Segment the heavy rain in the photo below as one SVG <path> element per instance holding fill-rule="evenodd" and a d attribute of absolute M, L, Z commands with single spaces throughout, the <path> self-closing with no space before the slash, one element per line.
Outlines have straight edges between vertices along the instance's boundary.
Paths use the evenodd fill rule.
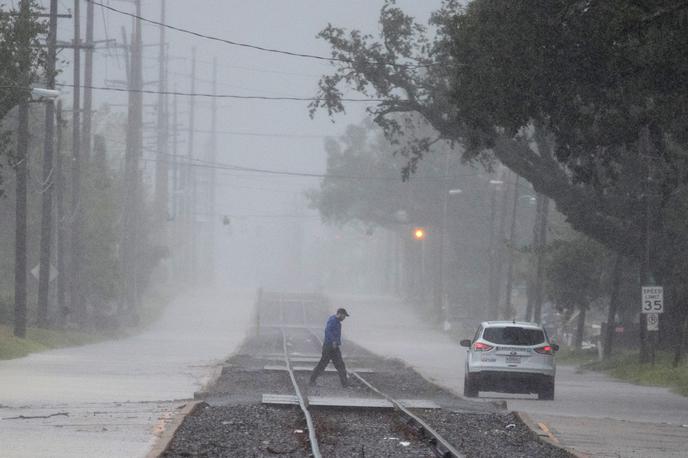
<path fill-rule="evenodd" d="M 688 2 L 681 0 L 355 0 L 332 2 L 309 0 L 0 0 L 0 457 L 433 457 L 679 457 L 688 442 L 688 263 Z"/>

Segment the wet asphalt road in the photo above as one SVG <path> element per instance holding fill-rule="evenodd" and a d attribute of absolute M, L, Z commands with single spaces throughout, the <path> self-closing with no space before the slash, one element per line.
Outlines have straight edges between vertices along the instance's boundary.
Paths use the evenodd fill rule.
<path fill-rule="evenodd" d="M 185 403 L 210 377 L 216 364 L 236 349 L 245 336 L 255 295 L 254 291 L 189 294 L 172 302 L 161 319 L 138 336 L 81 347 L 56 350 L 33 355 L 20 359 L 0 362 L 0 455 L 7 457 L 75 457 L 79 456 L 122 457 L 145 456 L 155 442 L 156 435 Z"/>
<path fill-rule="evenodd" d="M 509 409 L 525 411 L 538 423 L 542 423 L 562 445 L 591 456 L 652 457 L 685 457 L 688 440 L 688 398 L 677 395 L 664 388 L 640 386 L 618 381 L 597 372 L 578 372 L 574 367 L 559 366 L 556 380 L 556 397 L 554 401 L 538 401 L 535 396 L 501 395 L 493 393 L 481 393 L 481 398 L 487 402 L 496 399 L 506 401 Z M 423 313 L 410 310 L 396 300 L 382 297 L 365 297 L 335 296 L 332 306 L 346 306 L 352 316 L 344 323 L 343 334 L 377 354 L 399 358 L 406 362 L 427 378 L 457 394 L 463 393 L 463 383 L 465 350 L 454 339 L 423 322 Z M 475 330 L 471 330 L 462 338 L 470 338 Z"/>

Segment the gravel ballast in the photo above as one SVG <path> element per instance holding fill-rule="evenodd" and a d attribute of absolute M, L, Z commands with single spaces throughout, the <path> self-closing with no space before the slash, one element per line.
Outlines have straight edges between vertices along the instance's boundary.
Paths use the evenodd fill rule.
<path fill-rule="evenodd" d="M 263 394 L 294 395 L 294 390 L 287 371 L 265 370 L 265 366 L 285 365 L 279 357 L 282 347 L 282 335 L 280 331 L 270 330 L 247 340 L 238 353 L 227 361 L 218 380 L 208 388 L 205 399 L 208 403 L 186 418 L 176 433 L 164 457 L 208 456 L 217 457 L 310 456 L 310 450 L 304 417 L 298 406 L 264 405 L 260 403 Z M 571 455 L 565 451 L 538 441 L 534 434 L 510 412 L 500 410 L 490 402 L 465 400 L 429 382 L 399 361 L 379 357 L 347 341 L 343 358 L 350 369 L 356 367 L 374 369 L 374 373 L 360 373 L 364 378 L 380 390 L 397 399 L 419 399 L 435 401 L 442 409 L 418 409 L 413 412 L 423 419 L 467 457 L 566 457 Z M 310 407 L 321 452 L 324 457 L 432 457 L 432 451 L 418 433 L 408 426 L 404 415 L 392 409 Z M 296 379 L 305 396 L 372 398 L 380 397 L 356 379 L 351 377 L 351 387 L 341 388 L 336 372 L 326 372 L 319 378 L 316 387 L 308 387 L 309 372 L 296 372 Z M 298 355 L 319 354 L 319 341 L 305 330 L 289 329 L 288 350 Z M 291 365 L 312 367 L 316 363 L 300 362 Z"/>

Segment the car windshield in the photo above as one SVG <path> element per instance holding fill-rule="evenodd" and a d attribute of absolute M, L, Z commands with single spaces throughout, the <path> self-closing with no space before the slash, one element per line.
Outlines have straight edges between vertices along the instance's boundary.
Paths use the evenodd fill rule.
<path fill-rule="evenodd" d="M 545 341 L 543 329 L 531 329 L 512 326 L 507 327 L 492 327 L 486 328 L 482 338 L 496 344 L 507 345 L 521 345 L 528 346 L 540 344 Z"/>

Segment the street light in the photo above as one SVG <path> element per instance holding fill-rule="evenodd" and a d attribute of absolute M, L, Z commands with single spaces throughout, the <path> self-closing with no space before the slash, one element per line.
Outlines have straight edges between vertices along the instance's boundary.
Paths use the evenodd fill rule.
<path fill-rule="evenodd" d="M 447 247 L 448 229 L 447 231 L 448 209 L 448 196 L 459 195 L 463 193 L 462 189 L 457 188 L 453 189 L 450 189 L 444 194 L 443 199 L 442 229 L 441 234 L 440 267 L 440 287 L 443 324 L 445 330 L 449 331 L 448 310 L 448 297 L 446 289 L 446 256 L 445 252 Z"/>
<path fill-rule="evenodd" d="M 425 229 L 421 227 L 418 227 L 414 229 L 413 234 L 415 240 L 423 241 L 426 237 L 426 233 Z"/>
<path fill-rule="evenodd" d="M 31 91 L 32 96 L 38 98 L 45 98 L 50 100 L 54 100 L 60 97 L 61 93 L 59 90 L 50 89 L 42 88 L 32 88 Z"/>

